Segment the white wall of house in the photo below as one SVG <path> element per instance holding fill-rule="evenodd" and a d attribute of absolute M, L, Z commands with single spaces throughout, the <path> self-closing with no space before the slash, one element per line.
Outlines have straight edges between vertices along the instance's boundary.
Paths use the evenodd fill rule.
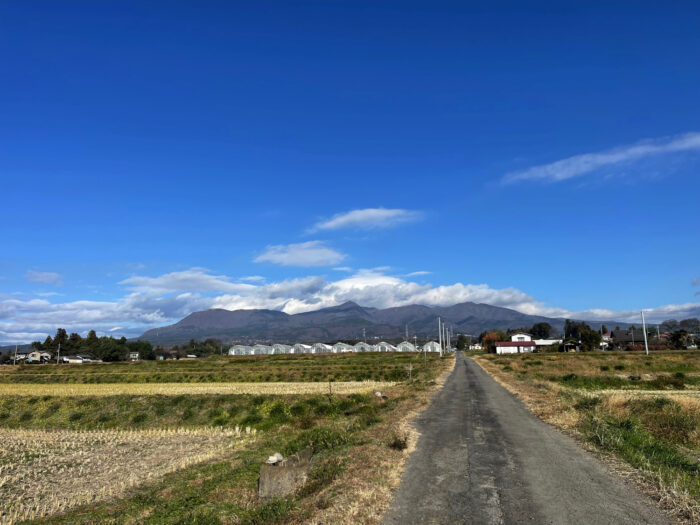
<path fill-rule="evenodd" d="M 527 341 L 532 341 L 532 336 L 528 334 L 522 333 L 514 333 L 516 334 L 512 334 L 511 339 L 512 342 Z"/>

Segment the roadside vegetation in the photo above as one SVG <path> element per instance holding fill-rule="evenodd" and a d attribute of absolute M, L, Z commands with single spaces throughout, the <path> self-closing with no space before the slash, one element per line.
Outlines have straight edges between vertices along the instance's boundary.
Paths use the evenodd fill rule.
<path fill-rule="evenodd" d="M 263 356 L 166 363 L 174 374 L 191 374 L 191 367 L 225 366 L 229 360 L 238 362 L 249 378 L 266 369 L 282 368 L 323 370 L 325 382 L 310 383 L 323 388 L 323 393 L 283 395 L 266 394 L 134 395 L 90 396 L 0 395 L 0 438 L 8 444 L 0 456 L 0 522 L 33 521 L 44 523 L 298 523 L 311 519 L 326 523 L 377 523 L 400 479 L 403 462 L 415 439 L 407 423 L 426 404 L 441 374 L 452 367 L 453 357 L 428 356 L 427 364 L 420 355 L 369 354 L 329 356 Z M 315 463 L 306 485 L 292 497 L 262 502 L 257 497 L 257 482 L 260 466 L 275 451 L 286 456 L 308 447 L 314 450 Z M 402 382 L 382 389 L 380 397 L 372 390 L 361 393 L 340 393 L 326 377 L 359 362 L 371 375 L 400 362 L 403 370 Z M 37 365 L 32 369 L 62 369 L 55 375 L 74 376 L 77 386 L 98 387 L 110 385 L 82 383 L 93 366 Z M 151 373 L 158 362 L 104 366 L 122 366 Z M 3 386 L 45 388 L 50 383 L 17 384 L 13 381 Z M 28 490 L 32 497 L 21 497 Z"/>
<path fill-rule="evenodd" d="M 562 354 L 480 355 L 474 359 L 508 388 L 519 395 L 532 411 L 546 421 L 572 433 L 597 450 L 622 460 L 636 472 L 636 478 L 650 488 L 661 505 L 687 521 L 698 523 L 700 516 L 700 352 L 682 351 L 653 353 L 649 355 L 621 352 Z"/>

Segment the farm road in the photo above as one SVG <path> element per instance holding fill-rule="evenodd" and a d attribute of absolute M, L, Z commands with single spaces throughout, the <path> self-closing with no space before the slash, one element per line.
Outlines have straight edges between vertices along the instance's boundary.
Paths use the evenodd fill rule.
<path fill-rule="evenodd" d="M 429 524 L 481 524 L 586 525 L 667 524 L 671 521 L 660 511 L 652 507 L 628 485 L 611 474 L 601 462 L 578 446 L 575 441 L 534 417 L 518 399 L 497 383 L 473 361 L 458 351 L 456 366 L 444 386 L 417 421 L 417 428 L 421 435 L 416 450 L 411 456 L 391 508 L 384 520 L 384 525 Z"/>

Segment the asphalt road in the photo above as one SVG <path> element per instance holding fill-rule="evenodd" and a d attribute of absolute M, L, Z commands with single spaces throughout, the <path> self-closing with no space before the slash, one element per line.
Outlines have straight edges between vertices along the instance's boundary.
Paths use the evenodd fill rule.
<path fill-rule="evenodd" d="M 632 488 L 610 473 L 603 463 L 577 445 L 574 440 L 560 433 L 531 414 L 518 399 L 497 383 L 474 362 L 459 351 L 455 368 L 430 406 L 417 421 L 417 428 L 421 433 L 416 450 L 410 457 L 398 492 L 384 521 L 385 525 L 428 524 L 498 524 L 615 525 L 666 524 L 671 522 L 662 512 L 652 507 Z"/>

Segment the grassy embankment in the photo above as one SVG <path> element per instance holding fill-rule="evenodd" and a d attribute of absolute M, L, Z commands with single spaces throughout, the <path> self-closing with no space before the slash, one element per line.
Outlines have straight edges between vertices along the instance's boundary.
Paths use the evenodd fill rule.
<path fill-rule="evenodd" d="M 392 488 L 398 484 L 407 446 L 413 443 L 407 423 L 427 401 L 436 379 L 454 360 L 431 357 L 426 368 L 420 355 L 373 354 L 361 355 L 239 358 L 203 360 L 195 364 L 199 372 L 218 367 L 238 368 L 236 375 L 248 381 L 271 372 L 275 376 L 319 377 L 319 381 L 340 377 L 357 380 L 360 365 L 364 375 L 383 379 L 387 370 L 402 369 L 404 381 L 383 391 L 389 398 L 385 401 L 368 392 L 352 394 L 226 395 L 162 395 L 58 397 L 52 396 L 0 396 L 0 428 L 10 444 L 21 440 L 35 444 L 21 454 L 18 447 L 8 446 L 0 461 L 0 510 L 4 520 L 21 511 L 48 523 L 299 523 L 311 520 L 326 523 L 375 523 L 390 500 Z M 311 445 L 317 458 L 309 483 L 295 496 L 263 503 L 256 498 L 256 485 L 260 464 L 273 452 L 291 453 Z M 92 366 L 57 367 L 60 372 L 47 367 L 23 367 L 6 373 L 62 375 L 62 383 L 92 383 Z M 158 371 L 160 363 L 146 363 L 142 371 L 138 365 L 115 365 L 139 377 Z M 192 374 L 192 362 L 182 362 L 182 371 L 170 364 L 166 381 Z M 16 492 L 19 485 L 21 494 L 35 494 L 37 506 L 25 505 Z M 121 483 L 125 465 L 132 465 L 128 482 Z M 57 497 L 45 494 L 41 487 L 48 487 Z M 405 366 L 413 364 L 410 381 Z M 15 383 L 17 379 L 6 376 L 5 383 Z"/>
<path fill-rule="evenodd" d="M 535 414 L 554 425 L 571 432 L 597 450 L 624 461 L 628 473 L 643 484 L 662 505 L 682 519 L 698 523 L 700 515 L 700 352 L 658 352 L 650 355 L 612 352 L 606 353 L 596 352 L 583 354 L 529 354 L 509 356 L 485 355 L 477 356 L 476 360 L 510 390 L 518 394 Z"/>

